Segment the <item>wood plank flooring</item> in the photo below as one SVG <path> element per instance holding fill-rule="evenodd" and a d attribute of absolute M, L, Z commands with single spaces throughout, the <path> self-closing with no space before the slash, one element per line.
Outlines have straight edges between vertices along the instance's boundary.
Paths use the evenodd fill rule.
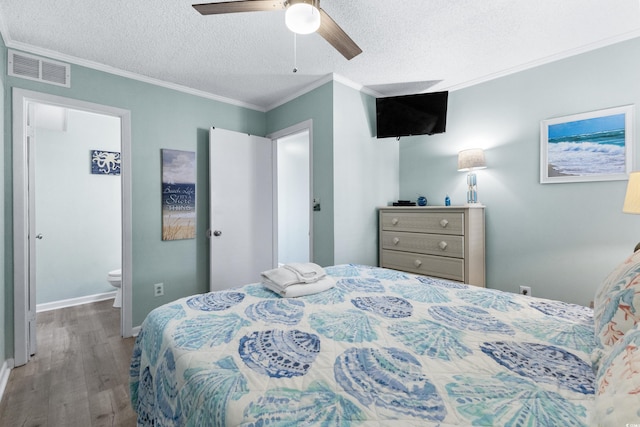
<path fill-rule="evenodd" d="M 122 339 L 120 335 L 120 311 L 112 307 L 113 300 L 99 302 L 41 313 L 37 315 L 37 338 L 38 352 L 27 365 L 12 369 L 0 407 L 0 427 L 67 427 L 112 426 L 131 427 L 136 425 L 136 417 L 129 400 L 128 373 L 134 338 Z"/>

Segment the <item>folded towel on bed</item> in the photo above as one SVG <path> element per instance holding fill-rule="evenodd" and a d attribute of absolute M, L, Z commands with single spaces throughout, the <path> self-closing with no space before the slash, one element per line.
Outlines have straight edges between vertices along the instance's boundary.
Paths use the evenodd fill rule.
<path fill-rule="evenodd" d="M 319 293 L 330 289 L 335 286 L 335 279 L 326 276 L 325 277 L 312 283 L 301 283 L 290 285 L 285 288 L 275 286 L 273 282 L 266 280 L 262 282 L 264 286 L 283 297 L 292 298 Z"/>
<path fill-rule="evenodd" d="M 261 273 L 263 285 L 274 292 L 284 297 L 296 297 L 318 293 L 330 289 L 335 285 L 335 281 L 327 276 L 323 268 L 314 263 L 291 263 L 278 268 L 265 271 Z"/>
<path fill-rule="evenodd" d="M 262 277 L 282 289 L 294 284 L 309 283 L 313 283 L 325 277 L 326 273 L 323 268 L 316 264 L 312 263 L 291 263 L 279 268 L 268 270 L 261 273 Z"/>
<path fill-rule="evenodd" d="M 308 283 L 312 283 L 321 279 L 326 276 L 326 273 L 322 267 L 314 263 L 291 263 L 283 266 L 283 268 L 287 269 L 294 272 L 298 278 L 300 282 Z"/>
<path fill-rule="evenodd" d="M 300 282 L 297 275 L 294 271 L 281 267 L 262 272 L 261 275 L 263 279 L 263 282 L 270 282 L 274 286 L 281 289 L 284 289 L 289 286 Z"/>

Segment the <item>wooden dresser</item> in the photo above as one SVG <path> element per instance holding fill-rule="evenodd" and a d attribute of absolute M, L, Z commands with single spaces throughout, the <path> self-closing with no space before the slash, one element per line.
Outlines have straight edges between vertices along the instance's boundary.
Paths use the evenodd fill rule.
<path fill-rule="evenodd" d="M 484 206 L 438 206 L 430 207 L 387 207 L 379 208 L 379 266 L 425 275 L 449 279 L 483 287 L 485 286 L 485 231 Z"/>

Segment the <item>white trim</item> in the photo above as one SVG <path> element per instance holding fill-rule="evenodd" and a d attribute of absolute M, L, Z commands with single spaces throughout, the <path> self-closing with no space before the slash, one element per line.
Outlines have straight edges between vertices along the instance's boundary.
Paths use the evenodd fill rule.
<path fill-rule="evenodd" d="M 449 86 L 443 86 L 435 85 L 430 89 L 454 91 L 470 87 L 496 79 L 537 67 L 543 65 L 565 59 L 601 48 L 632 39 L 640 36 L 640 30 L 633 31 L 602 40 L 576 48 L 572 49 L 549 56 L 519 65 L 494 73 L 461 83 Z"/>
<path fill-rule="evenodd" d="M 121 170 L 127 172 L 121 175 L 122 201 L 122 265 L 121 290 L 122 294 L 121 309 L 121 334 L 123 338 L 132 337 L 133 315 L 133 298 L 132 294 L 133 280 L 133 237 L 132 227 L 133 221 L 132 208 L 133 204 L 132 175 L 133 171 L 132 167 L 131 112 L 127 110 L 121 110 Z"/>
<path fill-rule="evenodd" d="M 341 75 L 335 73 L 331 73 L 324 76 L 309 85 L 277 102 L 266 107 L 265 111 L 269 111 L 285 104 L 329 82 L 334 81 L 342 84 L 353 89 L 374 97 L 381 97 L 382 94 L 349 79 Z"/>
<path fill-rule="evenodd" d="M 69 307 L 86 304 L 94 302 L 102 301 L 115 298 L 117 291 L 112 291 L 114 292 L 109 292 L 62 300 L 46 303 L 36 304 L 36 311 L 37 313 Z"/>
<path fill-rule="evenodd" d="M 172 83 L 109 66 L 101 63 L 88 60 L 65 54 L 55 51 L 12 40 L 5 40 L 5 44 L 8 48 L 15 49 L 54 59 L 71 63 L 80 66 L 139 81 L 189 94 L 200 97 L 205 98 L 262 112 L 266 111 L 264 107 L 229 98 L 181 85 Z"/>
<path fill-rule="evenodd" d="M 346 86 L 374 97 L 382 97 L 382 94 L 368 87 L 364 86 L 349 79 L 343 76 L 334 73 L 334 80 Z"/>
<path fill-rule="evenodd" d="M 141 330 L 141 325 L 137 326 L 132 328 L 132 335 L 133 337 L 137 337 L 139 334 Z"/>
<path fill-rule="evenodd" d="M 266 107 L 264 111 L 270 111 L 291 101 L 333 80 L 334 74 L 328 74 L 313 82 L 309 85 L 277 102 Z"/>
<path fill-rule="evenodd" d="M 313 232 L 314 226 L 314 220 L 313 201 L 315 197 L 313 175 L 314 177 L 313 158 L 313 119 L 309 119 L 299 123 L 272 133 L 265 137 L 272 140 L 273 166 L 274 173 L 273 182 L 273 190 L 274 188 L 273 201 L 273 262 L 274 268 L 278 263 L 278 216 L 277 212 L 278 204 L 277 164 L 276 145 L 277 139 L 292 135 L 306 131 L 308 132 L 309 146 L 309 208 L 309 260 L 313 262 L 314 252 L 314 236 Z"/>
<path fill-rule="evenodd" d="M 28 318 L 29 314 L 28 299 L 29 246 L 28 241 L 28 208 L 29 204 L 26 190 L 28 183 L 26 163 L 28 155 L 27 150 L 27 137 L 25 133 L 25 126 L 27 103 L 14 88 L 13 95 L 13 219 L 14 287 L 14 361 L 19 367 L 27 362 L 29 357 L 28 352 Z"/>
<path fill-rule="evenodd" d="M 341 83 L 375 97 L 381 97 L 379 93 L 367 87 L 336 74 L 327 74 L 299 91 L 269 106 L 263 107 L 199 90 L 126 71 L 107 65 L 12 40 L 7 27 L 0 13 L 0 33 L 3 37 L 6 47 L 20 50 L 72 63 L 81 66 L 147 83 L 200 97 L 217 101 L 262 112 L 267 112 L 317 88 L 330 81 L 335 80 Z M 449 86 L 440 86 L 436 85 L 430 89 L 454 91 L 466 88 L 535 67 L 567 58 L 583 53 L 635 38 L 640 36 L 640 30 L 635 30 L 630 32 L 602 40 L 583 46 L 513 67 L 475 79 Z"/>
<path fill-rule="evenodd" d="M 12 367 L 13 363 L 12 359 L 7 359 L 9 360 L 5 360 L 0 368 L 0 400 L 1 402 L 6 388 Z"/>
<path fill-rule="evenodd" d="M 7 41 L 11 39 L 8 28 L 2 14 L 0 14 L 0 34 L 5 42 L 5 46 Z"/>
<path fill-rule="evenodd" d="M 131 160 L 131 115 L 130 111 L 114 107 L 17 88 L 13 88 L 13 170 L 14 266 L 14 361 L 17 366 L 25 365 L 29 359 L 28 350 L 28 291 L 29 287 L 28 270 L 29 248 L 28 233 L 29 229 L 28 220 L 29 205 L 26 188 L 28 181 L 28 175 L 25 127 L 26 109 L 29 103 L 42 103 L 117 117 L 121 119 L 121 151 L 122 155 L 121 172 L 122 194 L 122 287 L 121 334 L 124 338 L 132 336 L 132 267 L 132 196 L 131 177 L 132 173 Z"/>

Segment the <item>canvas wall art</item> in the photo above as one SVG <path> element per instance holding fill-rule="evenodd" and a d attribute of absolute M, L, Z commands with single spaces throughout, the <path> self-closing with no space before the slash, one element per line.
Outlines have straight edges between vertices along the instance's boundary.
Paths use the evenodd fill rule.
<path fill-rule="evenodd" d="M 120 175 L 121 156 L 120 152 L 115 152 L 100 150 L 91 150 L 91 174 L 106 175 Z"/>
<path fill-rule="evenodd" d="M 629 172 L 633 169 L 633 126 L 634 106 L 622 106 L 608 109 L 545 120 L 541 122 L 541 158 L 540 183 L 551 183 L 618 180 L 627 180 Z"/>
<path fill-rule="evenodd" d="M 172 240 L 191 239 L 195 238 L 196 226 L 196 159 L 195 152 L 166 149 L 161 149 L 162 163 L 162 240 Z"/>

